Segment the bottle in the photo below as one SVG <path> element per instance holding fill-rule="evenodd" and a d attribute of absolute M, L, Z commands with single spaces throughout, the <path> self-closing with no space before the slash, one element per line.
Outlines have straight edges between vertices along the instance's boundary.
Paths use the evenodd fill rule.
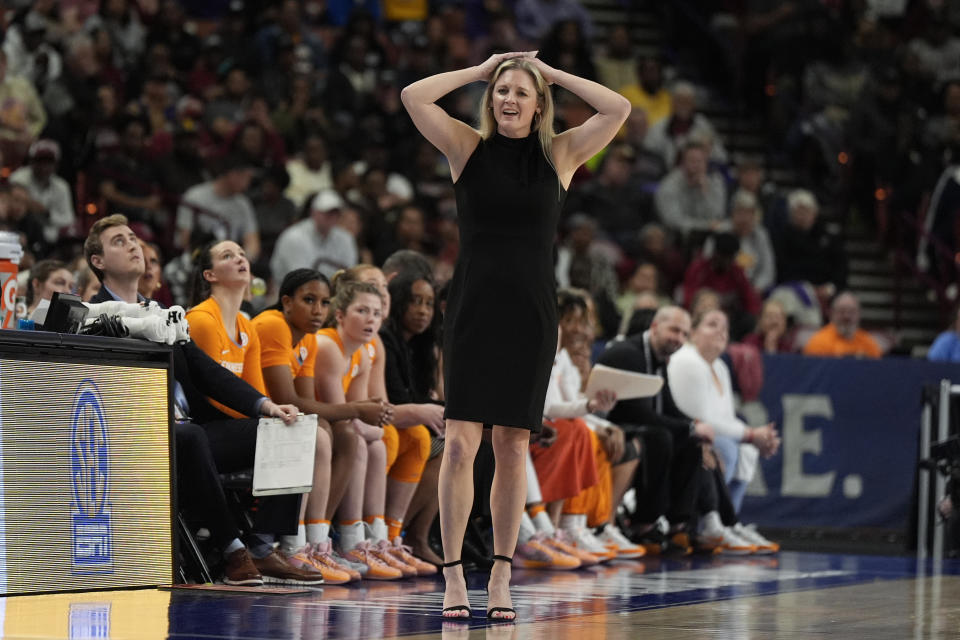
<path fill-rule="evenodd" d="M 258 297 L 262 296 L 266 294 L 267 288 L 266 283 L 263 278 L 258 277 L 254 277 L 251 282 L 250 286 L 251 292 L 252 297 Z"/>

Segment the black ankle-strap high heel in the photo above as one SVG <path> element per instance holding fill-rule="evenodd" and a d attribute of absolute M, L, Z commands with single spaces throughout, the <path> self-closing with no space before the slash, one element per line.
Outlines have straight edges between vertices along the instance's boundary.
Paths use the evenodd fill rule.
<path fill-rule="evenodd" d="M 467 605 L 456 605 L 458 606 L 447 607 L 442 610 L 442 617 L 451 620 L 469 620 L 472 616 L 472 609 Z M 462 559 L 441 564 L 443 568 L 448 568 L 462 565 L 463 563 Z"/>
<path fill-rule="evenodd" d="M 506 607 L 494 607 L 487 610 L 486 614 L 487 620 L 498 622 L 514 622 L 516 619 L 516 612 L 514 608 Z M 512 566 L 512 558 L 501 555 L 492 555 L 494 562 L 500 561 Z"/>

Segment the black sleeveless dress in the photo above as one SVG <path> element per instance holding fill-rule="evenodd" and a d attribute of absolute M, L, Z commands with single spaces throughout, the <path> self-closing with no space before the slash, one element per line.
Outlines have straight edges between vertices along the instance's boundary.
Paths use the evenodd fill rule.
<path fill-rule="evenodd" d="M 541 426 L 546 392 L 557 345 L 557 308 L 554 269 L 554 242 L 559 217 L 565 195 L 556 173 L 544 157 L 536 132 L 523 139 L 508 138 L 496 133 L 489 139 L 480 141 L 455 185 L 460 231 L 460 252 L 451 284 L 444 322 L 443 352 L 447 418 L 496 425 L 525 428 L 537 433 Z"/>

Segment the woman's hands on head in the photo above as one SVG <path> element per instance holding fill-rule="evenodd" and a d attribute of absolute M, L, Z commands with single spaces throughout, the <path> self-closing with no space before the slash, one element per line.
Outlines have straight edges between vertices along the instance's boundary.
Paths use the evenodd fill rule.
<path fill-rule="evenodd" d="M 537 68 L 544 80 L 548 85 L 552 85 L 556 74 L 556 70 L 542 60 L 534 56 L 531 60 L 532 64 Z"/>
<path fill-rule="evenodd" d="M 538 51 L 529 51 L 525 52 L 510 52 L 492 55 L 485 61 L 476 67 L 478 79 L 485 81 L 489 81 L 492 75 L 499 65 L 506 60 L 519 57 L 533 58 Z"/>

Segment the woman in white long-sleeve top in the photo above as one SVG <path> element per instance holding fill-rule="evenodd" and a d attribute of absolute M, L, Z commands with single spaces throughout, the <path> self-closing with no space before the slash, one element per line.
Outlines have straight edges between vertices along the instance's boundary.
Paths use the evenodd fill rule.
<path fill-rule="evenodd" d="M 773 423 L 760 427 L 749 427 L 736 416 L 730 371 L 720 357 L 729 343 L 727 316 L 723 311 L 711 310 L 695 318 L 690 342 L 671 356 L 668 366 L 668 378 L 671 392 L 678 407 L 691 418 L 709 422 L 715 429 L 714 447 L 723 463 L 725 476 L 735 508 L 739 511 L 746 487 L 755 472 L 758 453 L 768 457 L 777 451 L 780 440 Z"/>

